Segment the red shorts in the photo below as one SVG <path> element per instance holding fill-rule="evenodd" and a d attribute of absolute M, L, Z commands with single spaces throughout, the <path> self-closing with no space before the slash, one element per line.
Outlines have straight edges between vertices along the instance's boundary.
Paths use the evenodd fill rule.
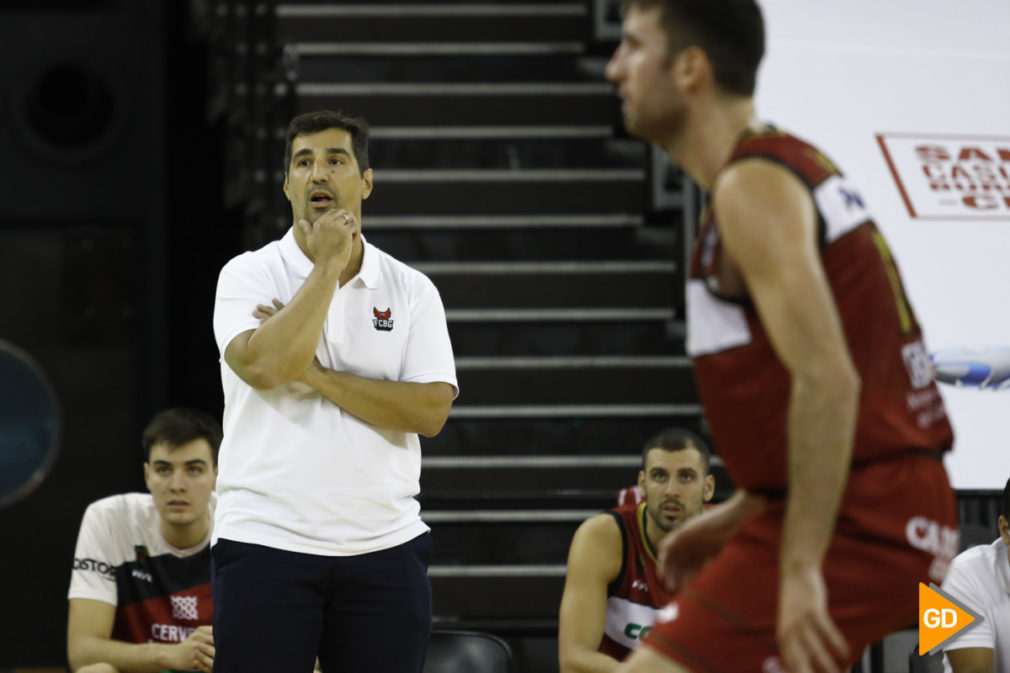
<path fill-rule="evenodd" d="M 915 454 L 852 469 L 837 524 L 823 567 L 829 594 L 829 612 L 851 647 L 851 658 L 841 669 L 847 670 L 860 657 L 865 647 L 892 632 L 917 623 L 918 582 L 941 582 L 958 546 L 956 502 L 941 461 Z M 696 673 L 774 673 L 785 670 L 779 659 L 775 633 L 778 594 L 779 550 L 785 502 L 775 500 L 745 526 L 671 603 L 670 621 L 657 620 L 643 641 Z"/>

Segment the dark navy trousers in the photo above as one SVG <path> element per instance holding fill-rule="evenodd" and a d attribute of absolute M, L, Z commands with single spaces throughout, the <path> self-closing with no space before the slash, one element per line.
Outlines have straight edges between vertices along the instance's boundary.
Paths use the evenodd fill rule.
<path fill-rule="evenodd" d="M 431 587 L 426 573 L 432 544 L 427 532 L 399 546 L 363 555 L 334 557 L 295 553 L 258 545 L 219 539 L 212 549 L 212 584 L 214 611 L 215 673 L 311 673 L 317 654 L 325 673 L 421 673 L 426 652 L 432 621 Z"/>

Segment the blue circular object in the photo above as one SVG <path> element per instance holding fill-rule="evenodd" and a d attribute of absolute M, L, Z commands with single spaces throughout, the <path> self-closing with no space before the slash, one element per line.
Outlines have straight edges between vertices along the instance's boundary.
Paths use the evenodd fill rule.
<path fill-rule="evenodd" d="M 57 454 L 60 423 L 58 404 L 52 389 L 40 368 L 28 354 L 6 342 L 0 341 L 0 507 L 10 504 L 28 495 L 42 482 L 55 460 Z"/>

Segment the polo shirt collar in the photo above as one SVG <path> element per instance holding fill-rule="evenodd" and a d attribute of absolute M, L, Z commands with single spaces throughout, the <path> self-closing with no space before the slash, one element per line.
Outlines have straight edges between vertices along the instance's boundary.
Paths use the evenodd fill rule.
<path fill-rule="evenodd" d="M 292 226 L 286 233 L 279 242 L 280 249 L 282 257 L 299 277 L 306 278 L 311 272 L 314 266 L 313 262 L 304 253 L 299 246 L 294 236 Z"/>
<path fill-rule="evenodd" d="M 306 278 L 311 272 L 314 266 L 313 262 L 302 251 L 294 237 L 292 226 L 286 233 L 279 242 L 281 255 L 299 277 Z M 363 253 L 362 264 L 359 272 L 351 282 L 360 281 L 366 287 L 373 289 L 380 287 L 381 271 L 377 257 L 379 251 L 367 242 L 362 234 Z"/>
<path fill-rule="evenodd" d="M 381 286 L 381 271 L 378 258 L 378 249 L 368 243 L 362 233 L 363 255 L 361 267 L 355 279 L 360 280 L 363 285 L 370 289 L 375 289 Z"/>

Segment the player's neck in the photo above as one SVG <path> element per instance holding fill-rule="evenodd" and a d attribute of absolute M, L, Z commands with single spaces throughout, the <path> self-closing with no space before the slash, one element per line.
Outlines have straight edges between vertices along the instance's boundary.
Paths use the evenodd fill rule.
<path fill-rule="evenodd" d="M 209 513 L 188 524 L 180 525 L 172 524 L 162 519 L 159 526 L 160 533 L 168 544 L 178 549 L 184 549 L 195 546 L 205 539 L 210 529 L 211 521 Z"/>
<path fill-rule="evenodd" d="M 655 520 L 646 512 L 643 521 L 645 528 L 645 534 L 652 548 L 654 553 L 658 556 L 661 544 L 665 537 L 670 534 L 673 530 L 667 531 L 663 530 Z"/>
<path fill-rule="evenodd" d="M 748 97 L 719 95 L 689 111 L 681 133 L 661 143 L 678 165 L 704 190 L 710 191 L 717 175 L 729 159 L 745 129 L 758 127 L 752 99 Z"/>

